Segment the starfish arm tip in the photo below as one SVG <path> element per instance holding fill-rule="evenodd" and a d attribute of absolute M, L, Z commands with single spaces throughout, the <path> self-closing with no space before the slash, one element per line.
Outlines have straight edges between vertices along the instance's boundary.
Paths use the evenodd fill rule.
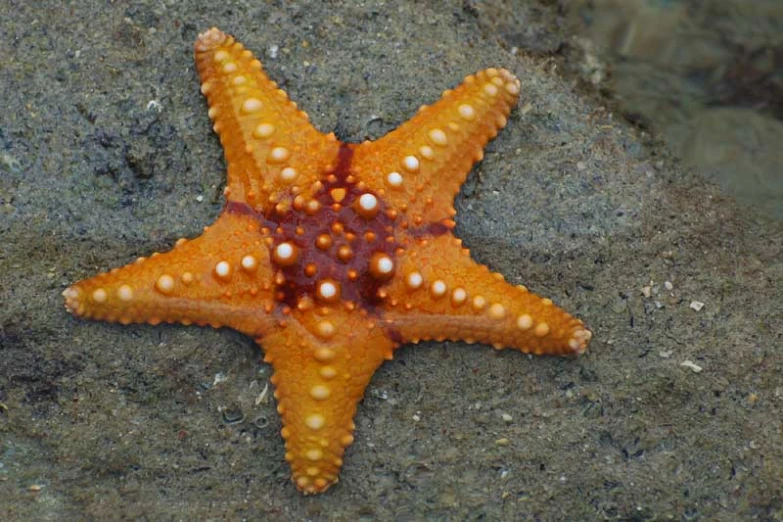
<path fill-rule="evenodd" d="M 227 39 L 229 38 L 227 34 L 223 32 L 216 27 L 212 27 L 204 32 L 199 34 L 196 43 L 196 52 L 205 52 L 220 46 L 224 44 Z"/>
<path fill-rule="evenodd" d="M 584 354 L 592 337 L 592 332 L 585 328 L 576 328 L 571 334 L 571 336 L 567 342 L 568 347 L 572 350 L 573 354 L 578 355 Z"/>

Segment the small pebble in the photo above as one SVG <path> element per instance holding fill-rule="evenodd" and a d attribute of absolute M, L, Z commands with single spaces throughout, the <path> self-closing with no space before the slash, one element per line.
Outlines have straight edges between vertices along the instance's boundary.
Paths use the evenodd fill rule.
<path fill-rule="evenodd" d="M 262 404 L 266 404 L 268 402 L 267 398 L 268 398 L 269 385 L 270 384 L 266 383 L 263 390 L 261 392 L 255 400 L 254 404 L 257 406 Z"/>
<path fill-rule="evenodd" d="M 702 372 L 703 368 L 689 360 L 686 360 L 681 363 L 681 366 L 686 367 L 690 369 L 695 373 L 699 373 Z"/>
<path fill-rule="evenodd" d="M 225 424 L 229 425 L 242 423 L 245 417 L 243 412 L 239 406 L 235 404 L 233 404 L 223 409 L 222 413 L 224 422 Z"/>
<path fill-rule="evenodd" d="M 159 113 L 162 112 L 163 108 L 162 104 L 157 100 L 152 99 L 148 102 L 146 106 L 146 110 L 149 111 L 153 110 Z"/>

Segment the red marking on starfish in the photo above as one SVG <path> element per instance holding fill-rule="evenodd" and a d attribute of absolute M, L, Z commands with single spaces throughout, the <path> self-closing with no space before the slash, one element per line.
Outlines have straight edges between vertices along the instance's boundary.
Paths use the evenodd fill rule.
<path fill-rule="evenodd" d="M 435 338 L 480 342 L 540 354 L 572 354 L 584 352 L 591 335 L 579 320 L 522 287 L 507 285 L 501 276 L 474 262 L 450 231 L 454 225 L 453 198 L 489 139 L 498 134 L 517 99 L 520 82 L 505 69 L 488 69 L 471 76 L 431 107 L 423 107 L 412 119 L 379 140 L 358 145 L 339 143 L 333 134 L 321 134 L 264 73 L 260 62 L 235 39 L 214 28 L 200 35 L 194 50 L 211 119 L 224 147 L 228 168 L 225 210 L 199 238 L 179 241 L 170 252 L 151 257 L 74 284 L 64 291 L 67 310 L 80 317 L 117 322 L 175 322 L 233 328 L 257 339 L 275 372 L 272 378 L 294 482 L 305 493 L 322 492 L 336 482 L 345 448 L 353 442 L 353 414 L 374 371 L 402 343 Z"/>

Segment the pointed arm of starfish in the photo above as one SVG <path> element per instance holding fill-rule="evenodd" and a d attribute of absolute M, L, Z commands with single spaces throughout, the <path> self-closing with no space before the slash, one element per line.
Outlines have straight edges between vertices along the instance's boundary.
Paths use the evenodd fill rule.
<path fill-rule="evenodd" d="M 112 322 L 157 324 L 163 322 L 231 327 L 247 334 L 256 336 L 268 330 L 274 322 L 269 313 L 272 309 L 273 298 L 269 282 L 272 278 L 268 250 L 259 233 L 259 224 L 248 216 L 223 213 L 220 218 L 199 237 L 192 240 L 181 239 L 171 251 L 138 260 L 125 266 L 73 284 L 63 292 L 66 309 L 78 317 Z"/>
<path fill-rule="evenodd" d="M 291 467 L 293 480 L 299 489 L 306 493 L 318 493 L 324 491 L 337 481 L 345 448 L 353 443 L 354 417 L 356 409 L 373 374 L 385 359 L 391 359 L 395 344 L 373 320 L 366 318 L 364 314 L 338 308 L 303 312 L 295 309 L 290 319 L 285 321 L 282 327 L 257 340 L 265 352 L 265 361 L 271 363 L 275 372 L 271 380 L 276 389 L 275 396 L 284 426 L 281 432 L 286 444 L 286 459 Z"/>
<path fill-rule="evenodd" d="M 295 195 L 309 196 L 315 189 L 314 185 L 322 174 L 337 166 L 339 143 L 333 134 L 322 134 L 312 126 L 308 118 L 264 72 L 260 61 L 231 36 L 213 28 L 198 36 L 195 46 L 195 58 L 202 84 L 201 89 L 208 101 L 210 118 L 223 146 L 228 167 L 226 194 L 229 201 L 246 203 L 256 210 L 281 205 L 280 210 L 287 209 Z"/>
<path fill-rule="evenodd" d="M 363 181 L 383 195 L 393 208 L 405 213 L 414 227 L 424 224 L 442 222 L 452 229 L 454 215 L 453 200 L 474 163 L 482 159 L 484 146 L 506 125 L 508 116 L 517 99 L 520 87 L 519 80 L 506 69 L 488 69 L 466 77 L 462 84 L 453 90 L 445 91 L 440 100 L 431 106 L 423 106 L 414 117 L 400 127 L 374 142 L 366 142 L 357 147 L 354 153 L 352 165 Z"/>
<path fill-rule="evenodd" d="M 592 334 L 581 322 L 553 304 L 551 300 L 537 296 L 523 287 L 513 286 L 505 282 L 500 274 L 490 272 L 488 268 L 473 261 L 467 249 L 461 248 L 461 241 L 448 233 L 435 238 L 419 240 L 398 259 L 399 268 L 387 292 L 399 302 L 384 314 L 384 322 L 390 328 L 398 332 L 402 340 L 416 342 L 425 339 L 448 339 L 491 344 L 497 348 L 510 347 L 527 353 L 563 355 L 580 353 L 585 350 Z"/>

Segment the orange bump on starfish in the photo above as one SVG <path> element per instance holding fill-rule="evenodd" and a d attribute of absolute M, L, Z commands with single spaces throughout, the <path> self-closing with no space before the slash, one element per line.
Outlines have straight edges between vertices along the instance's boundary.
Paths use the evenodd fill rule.
<path fill-rule="evenodd" d="M 198 238 L 178 241 L 173 249 L 76 283 L 63 292 L 66 308 L 78 317 L 124 323 L 176 323 L 231 327 L 255 338 L 275 370 L 271 380 L 284 426 L 281 432 L 295 485 L 305 493 L 323 492 L 337 481 L 345 449 L 353 442 L 354 413 L 374 372 L 400 344 L 435 338 L 478 342 L 540 354 L 577 354 L 585 351 L 591 335 L 582 322 L 521 286 L 513 286 L 474 261 L 453 235 L 453 199 L 487 142 L 503 128 L 520 92 L 520 81 L 506 69 L 488 69 L 469 76 L 432 106 L 423 106 L 413 118 L 377 141 L 349 145 L 315 129 L 306 116 L 263 72 L 261 63 L 234 38 L 214 28 L 200 35 L 195 46 L 196 62 L 214 128 L 224 148 L 227 165 L 226 206 L 216 222 Z"/>

